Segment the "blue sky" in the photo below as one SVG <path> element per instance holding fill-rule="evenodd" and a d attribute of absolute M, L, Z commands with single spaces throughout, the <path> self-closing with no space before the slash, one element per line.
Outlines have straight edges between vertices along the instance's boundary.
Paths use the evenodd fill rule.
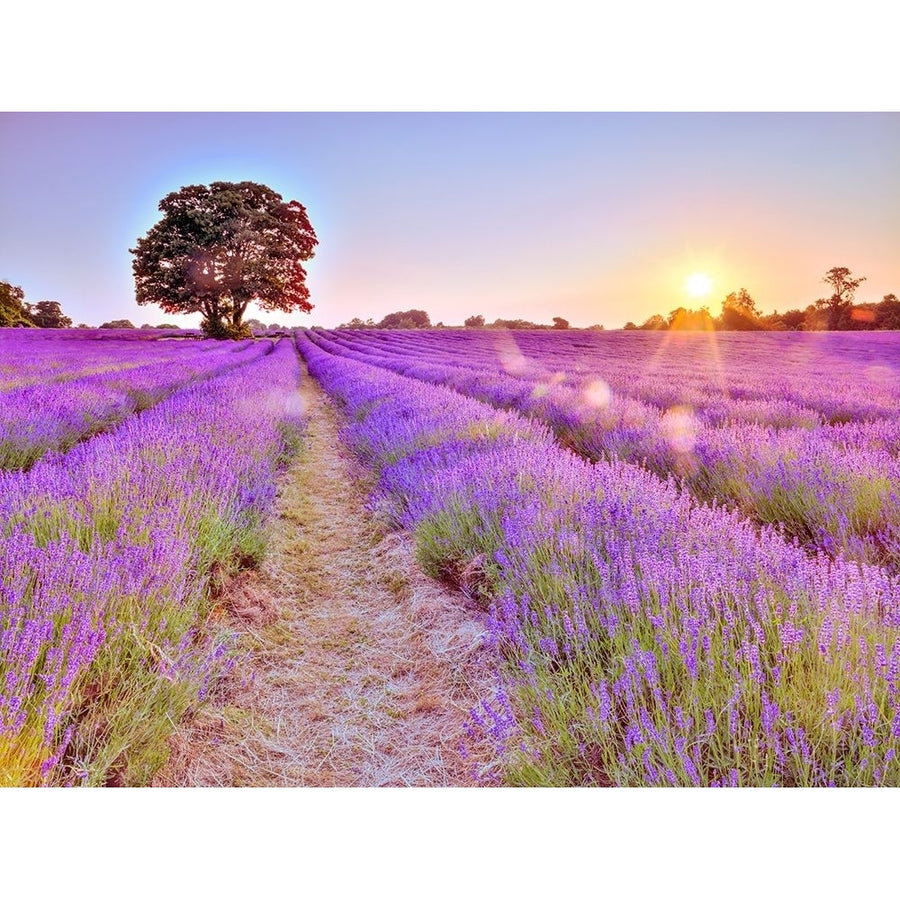
<path fill-rule="evenodd" d="M 76 321 L 95 325 L 114 317 L 155 324 L 171 317 L 135 304 L 129 250 L 158 218 L 158 200 L 182 186 L 219 180 L 256 180 L 305 205 L 321 244 L 307 267 L 314 310 L 310 315 L 251 314 L 268 321 L 333 326 L 354 316 L 377 318 L 398 309 L 425 308 L 434 320 L 456 325 L 473 313 L 546 322 L 558 314 L 575 324 L 615 326 L 703 301 L 717 314 L 723 295 L 744 286 L 764 310 L 803 307 L 824 293 L 821 277 L 837 264 L 867 277 L 857 299 L 880 299 L 886 292 L 900 293 L 900 113 L 0 113 L 0 278 L 22 286 L 29 302 L 55 298 Z M 695 270 L 709 274 L 714 288 L 699 302 L 686 294 L 683 282 Z"/>

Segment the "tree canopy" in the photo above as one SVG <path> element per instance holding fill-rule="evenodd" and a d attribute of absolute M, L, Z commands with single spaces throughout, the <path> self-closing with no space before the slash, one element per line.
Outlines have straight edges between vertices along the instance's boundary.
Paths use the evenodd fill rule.
<path fill-rule="evenodd" d="M 817 308 L 826 309 L 828 313 L 828 330 L 836 330 L 841 327 L 842 319 L 848 317 L 851 310 L 856 289 L 866 279 L 865 277 L 853 278 L 849 269 L 845 267 L 834 267 L 828 271 L 822 281 L 834 290 L 830 297 L 820 299 L 816 301 Z"/>
<path fill-rule="evenodd" d="M 266 311 L 311 311 L 304 262 L 312 258 L 318 241 L 304 208 L 298 201 L 285 202 L 281 195 L 266 186 L 246 181 L 238 183 L 224 182 L 187 186 L 166 196 L 158 206 L 164 217 L 132 248 L 137 304 L 156 304 L 168 313 L 202 313 L 204 332 L 217 337 L 247 337 L 243 316 L 251 302 Z"/>
<path fill-rule="evenodd" d="M 707 307 L 703 306 L 699 310 L 687 309 L 683 307 L 679 307 L 670 312 L 666 320 L 666 326 L 669 330 L 682 331 L 693 331 L 697 330 L 706 331 L 714 330 L 714 321 Z"/>
<path fill-rule="evenodd" d="M 22 288 L 5 281 L 0 281 L 0 327 L 36 327 L 30 316 L 24 300 L 24 292 Z"/>
<path fill-rule="evenodd" d="M 413 309 L 409 310 L 391 313 L 385 316 L 375 327 L 381 329 L 402 329 L 425 328 L 431 327 L 430 317 L 426 311 Z"/>
<path fill-rule="evenodd" d="M 56 301 L 44 300 L 34 304 L 26 304 L 30 316 L 35 325 L 40 328 L 72 328 L 73 320 L 63 314 L 60 303 Z"/>
<path fill-rule="evenodd" d="M 723 330 L 762 330 L 763 327 L 759 320 L 759 311 L 754 300 L 746 289 L 742 287 L 739 291 L 728 294 L 723 301 L 719 327 Z"/>
<path fill-rule="evenodd" d="M 23 289 L 5 281 L 0 281 L 0 327 L 71 328 L 74 321 L 63 313 L 60 303 L 56 301 L 44 300 L 34 304 L 26 302 Z"/>

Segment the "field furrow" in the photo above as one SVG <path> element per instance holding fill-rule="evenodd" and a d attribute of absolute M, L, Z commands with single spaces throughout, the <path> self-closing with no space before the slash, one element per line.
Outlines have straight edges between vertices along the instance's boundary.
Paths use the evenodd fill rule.
<path fill-rule="evenodd" d="M 237 666 L 218 690 L 217 697 L 175 741 L 173 758 L 154 782 L 159 785 L 222 786 L 443 786 L 476 784 L 487 776 L 485 752 L 472 746 L 466 731 L 470 709 L 486 689 L 482 645 L 483 617 L 466 605 L 465 597 L 428 579 L 415 563 L 409 539 L 387 532 L 366 506 L 369 478 L 340 444 L 340 416 L 311 379 L 304 378 L 300 392 L 306 425 L 303 449 L 284 476 L 267 533 L 268 551 L 259 573 L 231 584 L 226 605 L 246 624 Z"/>

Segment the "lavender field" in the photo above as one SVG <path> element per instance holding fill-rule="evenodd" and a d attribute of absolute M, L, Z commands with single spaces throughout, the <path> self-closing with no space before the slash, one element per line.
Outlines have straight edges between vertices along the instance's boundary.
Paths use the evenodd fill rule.
<path fill-rule="evenodd" d="M 468 717 L 468 746 L 489 746 L 490 762 L 472 757 L 473 778 L 482 784 L 578 786 L 900 786 L 900 377 L 900 339 L 895 334 L 506 332 L 485 329 L 393 331 L 297 330 L 293 339 L 231 341 L 138 339 L 87 330 L 39 334 L 0 330 L 0 785 L 147 784 L 163 763 L 175 724 L 190 719 L 233 665 L 234 636 L 215 594 L 224 574 L 258 565 L 287 461 L 299 450 L 307 423 L 297 387 L 311 381 L 328 396 L 341 422 L 340 440 L 373 478 L 367 506 L 375 522 L 411 536 L 425 573 L 459 590 L 483 623 L 489 685 Z"/>
<path fill-rule="evenodd" d="M 766 785 L 823 786 L 898 784 L 900 633 L 900 483 L 898 425 L 900 340 L 888 335 L 784 334 L 767 335 L 516 333 L 467 332 L 305 332 L 297 340 L 311 372 L 348 412 L 346 440 L 379 474 L 377 503 L 396 525 L 414 531 L 421 561 L 434 576 L 455 581 L 484 605 L 497 655 L 497 691 L 473 715 L 473 730 L 490 734 L 508 783 L 563 785 Z"/>

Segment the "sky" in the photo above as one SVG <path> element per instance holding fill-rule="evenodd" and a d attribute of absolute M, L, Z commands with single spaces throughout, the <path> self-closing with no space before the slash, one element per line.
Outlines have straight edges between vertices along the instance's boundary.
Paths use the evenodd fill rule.
<path fill-rule="evenodd" d="M 154 307 L 136 305 L 129 249 L 159 219 L 158 200 L 185 185 L 247 180 L 260 182 L 305 206 L 320 243 L 307 268 L 313 313 L 262 314 L 252 306 L 247 315 L 282 324 L 335 326 L 354 317 L 379 319 L 393 310 L 425 309 L 434 323 L 459 324 L 470 314 L 546 322 L 560 315 L 576 326 L 619 327 L 677 307 L 707 304 L 716 315 L 725 294 L 745 287 L 765 312 L 805 306 L 826 293 L 821 279 L 829 268 L 842 265 L 867 278 L 856 299 L 875 299 L 900 288 L 900 114 L 894 113 L 163 113 L 0 113 L 0 278 L 21 286 L 29 302 L 56 299 L 75 321 L 96 325 L 116 317 L 154 324 L 173 319 Z M 708 297 L 691 297 L 684 284 L 692 273 L 707 274 L 712 286 Z"/>

